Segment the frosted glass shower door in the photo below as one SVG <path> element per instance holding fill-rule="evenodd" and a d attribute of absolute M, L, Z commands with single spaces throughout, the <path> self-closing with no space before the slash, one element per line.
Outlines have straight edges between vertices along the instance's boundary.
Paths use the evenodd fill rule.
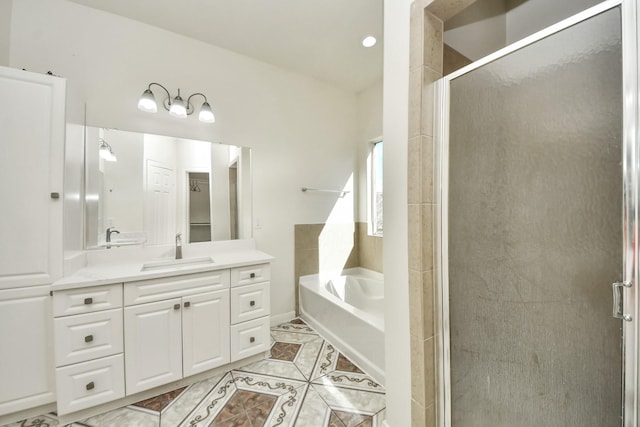
<path fill-rule="evenodd" d="M 622 425 L 621 321 L 612 317 L 611 283 L 622 279 L 622 218 L 623 200 L 621 13 L 617 7 L 552 35 L 449 81 L 448 245 L 451 423 L 457 427 L 572 427 L 610 427 Z"/>

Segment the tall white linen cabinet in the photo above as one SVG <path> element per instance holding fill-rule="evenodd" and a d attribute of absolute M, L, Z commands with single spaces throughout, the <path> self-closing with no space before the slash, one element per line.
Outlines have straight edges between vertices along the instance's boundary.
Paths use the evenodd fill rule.
<path fill-rule="evenodd" d="M 66 81 L 61 78 L 4 67 L 0 67 L 0 148 L 0 425 L 6 416 L 54 408 L 55 394 L 52 319 L 52 299 L 49 286 L 63 274 L 63 169 L 64 157 Z"/>

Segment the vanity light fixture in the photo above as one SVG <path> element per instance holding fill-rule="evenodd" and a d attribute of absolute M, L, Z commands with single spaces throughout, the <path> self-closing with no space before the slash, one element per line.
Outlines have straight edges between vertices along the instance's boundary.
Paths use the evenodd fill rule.
<path fill-rule="evenodd" d="M 117 159 L 111 147 L 104 139 L 100 138 L 99 139 L 100 144 L 99 151 L 99 157 L 106 161 L 112 162 L 116 162 L 118 160 Z"/>
<path fill-rule="evenodd" d="M 185 102 L 180 95 L 180 89 L 175 97 L 172 97 L 169 91 L 162 85 L 158 83 L 150 83 L 148 87 L 141 96 L 138 103 L 138 108 L 143 111 L 151 113 L 156 113 L 158 109 L 154 94 L 151 90 L 152 85 L 158 86 L 166 92 L 167 96 L 163 103 L 164 108 L 168 111 L 170 115 L 180 118 L 185 118 L 189 115 L 193 114 L 195 110 L 190 101 L 192 97 L 200 95 L 204 98 L 204 102 L 200 108 L 198 117 L 201 122 L 210 123 L 215 123 L 215 118 L 213 112 L 207 98 L 204 94 L 198 92 L 190 95 Z"/>

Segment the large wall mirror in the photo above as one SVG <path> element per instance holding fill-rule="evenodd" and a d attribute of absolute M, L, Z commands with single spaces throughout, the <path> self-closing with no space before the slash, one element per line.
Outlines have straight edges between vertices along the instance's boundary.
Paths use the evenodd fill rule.
<path fill-rule="evenodd" d="M 182 243 L 190 243 L 251 238 L 252 221 L 251 152 L 249 148 L 149 134 L 94 127 L 87 127 L 85 143 L 85 249 L 105 249 L 133 245 L 157 245 L 174 244 L 177 232 L 181 234 Z"/>

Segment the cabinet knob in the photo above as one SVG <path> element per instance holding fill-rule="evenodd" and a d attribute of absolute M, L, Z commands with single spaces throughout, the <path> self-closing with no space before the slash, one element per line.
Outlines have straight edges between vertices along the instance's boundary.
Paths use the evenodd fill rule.
<path fill-rule="evenodd" d="M 87 305 L 92 304 L 93 302 L 93 298 L 89 297 L 90 298 L 85 298 L 84 300 L 84 304 Z"/>
<path fill-rule="evenodd" d="M 89 343 L 92 342 L 94 338 L 93 335 L 88 335 L 87 337 L 86 335 L 84 339 L 85 343 Z"/>
<path fill-rule="evenodd" d="M 91 390 L 95 388 L 95 385 L 93 381 L 87 384 L 86 385 L 86 390 Z"/>
<path fill-rule="evenodd" d="M 174 304 L 173 308 L 175 309 L 173 310 L 179 310 L 180 308 L 180 304 Z"/>
<path fill-rule="evenodd" d="M 254 305 L 255 307 L 255 301 L 253 300 L 251 300 L 249 305 L 253 307 Z"/>
<path fill-rule="evenodd" d="M 255 341 L 255 337 L 250 337 L 250 343 L 254 343 Z"/>
<path fill-rule="evenodd" d="M 186 308 L 190 307 L 190 301 L 189 303 L 188 301 L 184 303 L 184 307 Z"/>
<path fill-rule="evenodd" d="M 253 272 L 251 273 L 250 274 L 250 278 L 255 278 L 256 276 L 257 275 Z"/>

